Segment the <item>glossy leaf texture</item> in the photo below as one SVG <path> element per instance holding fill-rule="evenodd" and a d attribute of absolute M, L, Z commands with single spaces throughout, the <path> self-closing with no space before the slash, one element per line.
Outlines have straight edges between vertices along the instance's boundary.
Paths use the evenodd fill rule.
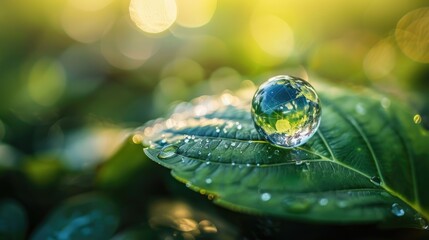
<path fill-rule="evenodd" d="M 320 96 L 323 110 L 321 124 L 316 134 L 304 145 L 291 149 L 280 148 L 268 143 L 256 131 L 250 115 L 250 101 L 255 89 L 243 90 L 235 94 L 225 93 L 219 96 L 203 96 L 189 103 L 179 104 L 168 118 L 155 120 L 138 129 L 136 135 L 144 138 L 145 153 L 154 161 L 172 170 L 172 175 L 192 189 L 206 195 L 217 203 L 233 210 L 288 218 L 321 222 L 346 223 L 380 223 L 388 227 L 410 227 L 428 229 L 427 220 L 429 216 L 429 165 L 429 133 L 413 121 L 414 112 L 390 99 L 368 90 L 348 90 L 320 83 L 313 83 Z"/>

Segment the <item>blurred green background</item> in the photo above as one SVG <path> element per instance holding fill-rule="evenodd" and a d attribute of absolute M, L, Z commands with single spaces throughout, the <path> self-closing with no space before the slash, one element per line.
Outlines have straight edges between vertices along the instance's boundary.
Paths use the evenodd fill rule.
<path fill-rule="evenodd" d="M 275 74 L 289 74 L 313 81 L 321 79 L 352 87 L 369 87 L 406 102 L 414 107 L 418 122 L 428 126 L 429 106 L 429 8 L 426 0 L 395 1 L 385 0 L 368 0 L 352 1 L 330 0 L 249 1 L 185 0 L 133 0 L 129 1 L 109 0 L 40 0 L 36 1 L 14 0 L 1 0 L 0 5 L 0 178 L 0 196 L 18 199 L 30 213 L 30 229 L 59 201 L 76 193 L 107 188 L 113 192 L 122 190 L 124 178 L 144 164 L 141 148 L 137 151 L 138 160 L 130 160 L 128 169 L 112 160 L 131 129 L 162 115 L 176 102 L 189 100 L 200 95 L 220 93 L 227 89 L 234 91 L 243 86 L 260 82 Z M 34 202 L 24 199 L 49 193 L 54 195 L 48 200 L 42 196 Z M 100 177 L 108 182 L 100 188 Z M 64 181 L 68 190 L 62 189 Z"/>

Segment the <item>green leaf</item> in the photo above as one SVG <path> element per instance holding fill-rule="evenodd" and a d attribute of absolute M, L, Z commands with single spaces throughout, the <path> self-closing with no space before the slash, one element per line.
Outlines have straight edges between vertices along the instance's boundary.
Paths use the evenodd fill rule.
<path fill-rule="evenodd" d="M 20 239 L 24 239 L 25 234 L 27 229 L 27 216 L 22 206 L 14 200 L 8 199 L 0 201 L 0 239 L 7 239 L 11 240 Z"/>
<path fill-rule="evenodd" d="M 191 102 L 179 105 L 169 118 L 155 120 L 139 130 L 147 147 L 144 151 L 151 159 L 172 170 L 172 175 L 192 189 L 213 197 L 216 203 L 235 210 L 296 219 L 341 223 L 366 222 L 381 222 L 390 227 L 400 226 L 405 227 L 427 228 L 426 220 L 429 216 L 429 192 L 427 187 L 429 166 L 429 155 L 428 151 L 429 135 L 420 125 L 414 123 L 410 110 L 391 100 L 367 90 L 353 91 L 313 82 L 320 96 L 323 110 L 321 124 L 315 136 L 308 143 L 293 149 L 283 149 L 269 144 L 257 133 L 250 116 L 250 100 L 254 90 L 239 92 L 240 97 L 226 93 L 217 97 L 202 97 Z"/>
<path fill-rule="evenodd" d="M 35 232 L 31 238 L 32 240 L 53 239 L 89 239 L 107 239 L 113 235 L 119 224 L 119 215 L 116 206 L 107 198 L 95 194 L 93 195 L 79 195 L 68 200 L 55 209 L 45 221 Z"/>

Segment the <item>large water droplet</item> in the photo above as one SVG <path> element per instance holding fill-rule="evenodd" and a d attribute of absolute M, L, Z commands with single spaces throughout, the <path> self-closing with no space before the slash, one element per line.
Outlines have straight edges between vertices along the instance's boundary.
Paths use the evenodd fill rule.
<path fill-rule="evenodd" d="M 171 158 L 177 155 L 176 150 L 177 152 L 178 147 L 175 145 L 169 145 L 164 147 L 163 147 L 159 153 L 158 154 L 158 158 L 162 159 L 166 159 Z"/>
<path fill-rule="evenodd" d="M 393 203 L 395 204 L 392 204 L 391 211 L 394 215 L 399 217 L 404 216 L 405 212 L 403 208 L 397 203 Z"/>
<path fill-rule="evenodd" d="M 273 144 L 287 148 L 291 148 L 302 145 L 310 139 L 317 130 L 320 123 L 321 115 L 321 110 L 320 101 L 313 87 L 307 82 L 299 78 L 284 75 L 280 75 L 269 79 L 269 80 L 261 85 L 253 97 L 251 113 L 256 128 L 260 134 Z"/>

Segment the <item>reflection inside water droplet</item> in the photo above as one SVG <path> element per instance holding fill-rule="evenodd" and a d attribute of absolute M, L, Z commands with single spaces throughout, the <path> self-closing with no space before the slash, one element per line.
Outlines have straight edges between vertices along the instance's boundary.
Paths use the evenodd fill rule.
<path fill-rule="evenodd" d="M 317 130 L 320 123 L 321 115 L 321 110 L 320 101 L 313 87 L 307 82 L 299 78 L 283 75 L 271 78 L 259 87 L 253 98 L 251 112 L 255 127 L 261 135 L 271 143 L 282 147 L 289 148 L 300 146 L 309 140 Z"/>
<path fill-rule="evenodd" d="M 399 217 L 404 216 L 405 212 L 403 208 L 397 203 L 393 203 L 395 204 L 392 204 L 391 211 L 394 215 Z"/>
<path fill-rule="evenodd" d="M 171 158 L 177 155 L 176 150 L 177 152 L 178 147 L 174 145 L 169 145 L 164 147 L 163 147 L 159 153 L 158 154 L 158 158 L 162 159 L 166 159 Z"/>

